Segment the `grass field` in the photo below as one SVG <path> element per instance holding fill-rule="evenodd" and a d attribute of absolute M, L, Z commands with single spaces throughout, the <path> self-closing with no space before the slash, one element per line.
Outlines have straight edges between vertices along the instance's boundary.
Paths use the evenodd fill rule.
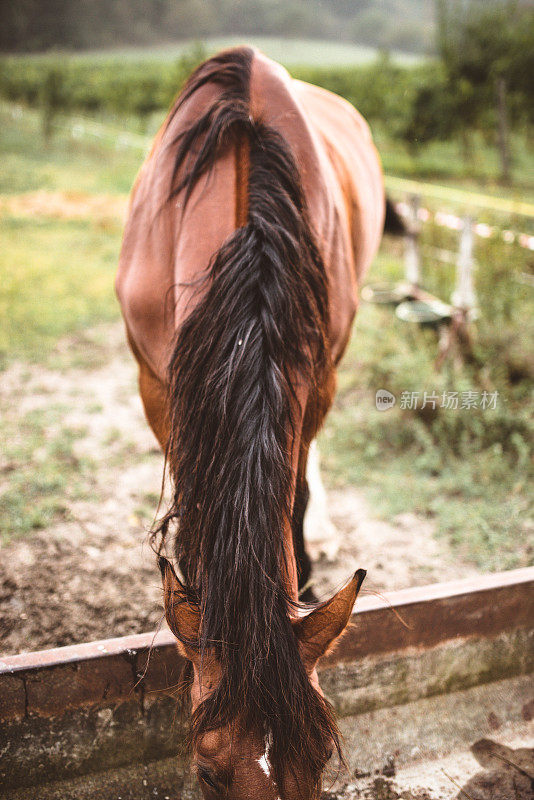
<path fill-rule="evenodd" d="M 534 559 L 534 539 L 528 493 L 533 365 L 528 359 L 528 343 L 533 334 L 534 300 L 532 287 L 517 282 L 517 276 L 532 269 L 532 253 L 487 240 L 477 246 L 477 285 L 481 307 L 472 362 L 461 365 L 450 362 L 439 375 L 432 369 L 437 347 L 436 334 L 401 323 L 389 309 L 362 304 L 348 352 L 340 370 L 338 398 L 321 438 L 327 479 L 330 485 L 363 487 L 377 515 L 389 518 L 409 510 L 434 521 L 437 533 L 460 555 L 482 568 L 498 569 L 529 564 Z M 23 370 L 33 362 L 61 372 L 72 367 L 91 369 L 107 358 L 105 343 L 94 346 L 94 325 L 120 318 L 112 287 L 122 232 L 118 216 L 69 218 L 41 213 L 29 214 L 0 206 L 2 249 L 0 253 L 0 367 Z M 37 414 L 10 406 L 0 425 L 0 434 L 8 444 L 0 489 L 0 526 L 4 531 L 28 533 L 64 513 L 66 492 L 76 492 L 81 475 L 85 487 L 90 484 L 91 463 L 74 457 L 77 427 L 61 428 L 63 409 L 51 396 L 49 412 Z M 47 151 L 40 141 L 38 115 L 22 118 L 4 105 L 0 115 L 0 155 L 3 165 L 0 199 L 36 190 L 110 195 L 119 198 L 129 189 L 140 161 L 140 154 L 130 149 L 119 150 L 59 134 Z M 377 388 L 385 388 L 400 396 L 401 391 L 498 391 L 500 401 L 495 411 L 462 410 L 420 415 L 397 407 L 383 414 L 376 410 L 374 398 Z M 385 241 L 368 280 L 398 279 L 403 271 L 399 242 Z M 424 268 L 427 287 L 447 299 L 454 281 L 450 268 L 425 259 Z M 453 233 L 428 227 L 423 237 L 424 247 L 455 248 Z M 439 163 L 443 175 L 448 175 L 446 157 Z M 70 336 L 70 350 L 61 345 Z"/>
<path fill-rule="evenodd" d="M 202 45 L 209 55 L 228 48 L 246 44 L 256 47 L 270 57 L 288 67 L 312 64 L 316 66 L 348 66 L 368 63 L 375 60 L 379 52 L 376 48 L 342 42 L 310 39 L 244 36 L 211 37 L 202 41 Z M 127 47 L 97 51 L 93 50 L 61 54 L 66 58 L 76 61 L 92 61 L 96 59 L 116 61 L 133 60 L 158 60 L 172 62 L 189 52 L 198 42 L 191 40 L 146 47 Z M 422 62 L 423 56 L 393 50 L 391 57 L 400 64 L 412 64 Z M 32 56 L 43 61 L 58 56 L 56 52 L 50 55 L 45 54 Z"/>
<path fill-rule="evenodd" d="M 127 193 L 137 169 L 164 117 L 164 112 L 155 112 L 141 124 L 139 118 L 91 117 L 59 115 L 55 122 L 55 132 L 50 145 L 35 147 L 42 135 L 42 123 L 39 111 L 0 101 L 0 123 L 3 129 L 0 146 L 3 167 L 0 177 L 0 194 L 18 193 L 37 189 L 109 193 Z M 457 142 L 434 142 L 413 152 L 403 143 L 393 139 L 381 125 L 373 125 L 372 129 L 392 191 L 396 194 L 396 182 L 399 177 L 441 184 L 436 191 L 424 196 L 435 206 L 449 205 L 483 215 L 484 204 L 473 205 L 457 199 L 458 189 L 520 204 L 534 204 L 534 156 L 524 136 L 514 136 L 513 184 L 506 186 L 501 185 L 497 151 L 480 137 L 475 137 L 476 158 L 471 162 L 464 162 Z"/>
<path fill-rule="evenodd" d="M 500 175 L 500 165 L 496 147 L 490 144 L 479 134 L 473 136 L 473 157 L 466 160 L 457 141 L 436 141 L 414 150 L 392 138 L 382 126 L 375 126 L 373 131 L 382 159 L 385 172 L 392 176 L 400 176 L 420 181 L 438 182 L 454 189 L 461 188 L 474 192 L 481 192 L 500 198 L 512 199 L 518 202 L 534 203 L 534 151 L 525 136 L 517 135 L 512 138 L 513 157 L 512 166 L 513 182 L 509 185 L 503 185 Z M 434 202 L 442 207 L 446 204 L 459 205 L 445 194 L 441 199 L 435 198 Z M 469 209 L 480 214 L 479 208 L 474 207 Z"/>
<path fill-rule="evenodd" d="M 128 193 L 142 158 L 142 153 L 138 150 L 130 148 L 103 147 L 97 140 L 81 141 L 72 135 L 72 125 L 65 131 L 58 131 L 48 146 L 42 142 L 41 121 L 38 112 L 13 106 L 5 103 L 0 103 L 0 157 L 2 164 L 0 175 L 0 194 L 16 194 L 35 190 L 104 193 Z"/>
<path fill-rule="evenodd" d="M 118 223 L 110 229 L 104 229 L 91 221 L 53 220 L 9 217 L 0 219 L 0 234 L 2 241 L 0 256 L 0 271 L 4 277 L 0 294 L 0 317 L 2 321 L 0 332 L 0 359 L 24 358 L 34 360 L 51 351 L 60 337 L 97 323 L 116 318 L 118 311 L 110 283 L 116 265 L 120 240 L 120 228 Z"/>
<path fill-rule="evenodd" d="M 479 278 L 481 307 L 489 313 L 478 322 L 474 363 L 461 365 L 448 362 L 439 374 L 432 367 L 437 351 L 437 334 L 400 322 L 389 308 L 361 303 L 353 335 L 340 369 L 338 395 L 321 438 L 323 458 L 332 484 L 364 486 L 373 508 L 389 519 L 409 510 L 435 522 L 437 531 L 463 559 L 472 560 L 482 569 L 505 569 L 526 564 L 534 558 L 534 541 L 528 485 L 531 474 L 530 449 L 532 441 L 531 407 L 534 365 L 523 360 L 534 331 L 530 317 L 534 310 L 533 290 L 513 283 L 514 261 L 528 260 L 521 253 L 507 254 L 489 247 L 485 256 L 502 258 L 500 280 L 509 281 L 505 291 L 516 318 L 511 322 L 501 318 L 495 332 L 490 311 L 501 301 L 489 298 L 496 275 L 492 268 Z M 495 411 L 475 409 L 442 410 L 439 406 L 444 392 L 498 391 L 499 400 Z M 395 244 L 386 241 L 370 273 L 370 281 L 403 279 L 400 263 L 394 256 Z M 450 270 L 435 265 L 425 260 L 425 284 L 447 300 L 452 281 Z M 424 393 L 438 397 L 436 409 L 413 411 L 401 409 L 402 392 L 417 392 L 420 406 Z M 385 388 L 397 397 L 396 407 L 384 413 L 375 408 L 375 391 Z M 521 377 L 515 387 L 509 379 L 515 365 Z"/>

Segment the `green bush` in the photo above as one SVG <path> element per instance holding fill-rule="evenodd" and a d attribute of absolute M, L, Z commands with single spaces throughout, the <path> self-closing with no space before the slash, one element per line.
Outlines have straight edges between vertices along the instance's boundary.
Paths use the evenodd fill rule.
<path fill-rule="evenodd" d="M 292 71 L 295 77 L 320 86 L 345 98 L 355 106 L 370 123 L 381 122 L 387 124 L 391 136 L 399 135 L 406 127 L 410 118 L 413 99 L 422 84 L 432 80 L 436 69 L 434 65 L 411 67 L 400 66 L 391 61 L 385 53 L 372 64 L 363 66 L 338 68 L 302 68 Z"/>
<path fill-rule="evenodd" d="M 0 60 L 0 96 L 6 99 L 42 109 L 44 118 L 53 111 L 92 113 L 100 112 L 144 118 L 154 111 L 167 109 L 194 67 L 207 57 L 202 45 L 197 45 L 170 66 L 162 61 L 144 62 L 109 60 L 81 61 L 60 60 L 54 57 L 36 59 L 29 57 L 8 57 Z"/>
<path fill-rule="evenodd" d="M 60 97 L 62 110 L 90 113 L 101 112 L 142 117 L 154 111 L 167 109 L 191 71 L 206 56 L 202 46 L 197 46 L 172 65 L 159 61 L 120 61 L 116 59 L 79 61 L 59 60 L 55 58 L 8 57 L 0 60 L 0 95 L 6 99 L 37 107 L 43 105 L 43 91 L 52 73 L 61 87 Z M 316 84 L 348 99 L 371 122 L 379 120 L 386 122 L 392 132 L 404 130 L 408 122 L 412 100 L 422 82 L 430 80 L 435 67 L 399 67 L 386 56 L 382 56 L 374 64 L 356 67 L 324 68 L 303 67 L 293 70 L 294 77 Z"/>
<path fill-rule="evenodd" d="M 0 60 L 0 97 L 42 109 L 45 130 L 53 106 L 53 112 L 101 113 L 146 119 L 150 114 L 167 110 L 193 68 L 207 56 L 202 45 L 197 45 L 173 64 L 158 60 L 120 60 L 115 57 L 78 60 L 59 59 L 55 57 L 5 57 Z M 473 115 L 473 86 L 465 82 L 456 82 L 454 92 L 441 64 L 436 61 L 416 66 L 400 66 L 383 53 L 374 63 L 351 67 L 318 67 L 304 66 L 291 70 L 295 77 L 320 86 L 344 97 L 356 107 L 371 124 L 382 126 L 391 138 L 418 145 L 435 140 L 446 140 L 460 136 L 466 144 L 466 131 L 476 128 L 491 133 L 496 125 L 492 108 L 485 114 Z M 514 114 L 517 124 L 521 123 L 520 116 Z M 518 97 L 511 98 L 517 105 Z"/>

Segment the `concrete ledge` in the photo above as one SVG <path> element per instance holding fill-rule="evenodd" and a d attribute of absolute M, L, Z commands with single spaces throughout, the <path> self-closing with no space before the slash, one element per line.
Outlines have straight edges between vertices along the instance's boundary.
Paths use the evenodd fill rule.
<path fill-rule="evenodd" d="M 185 732 L 174 700 L 183 665 L 170 632 L 164 631 L 8 657 L 0 659 L 0 785 L 7 790 L 136 764 L 145 764 L 177 754 Z M 534 664 L 534 568 L 394 592 L 386 596 L 396 613 L 380 598 L 366 597 L 358 601 L 349 632 L 335 652 L 322 661 L 321 682 L 341 716 L 350 716 L 530 672 Z"/>
<path fill-rule="evenodd" d="M 522 716 L 522 707 L 533 698 L 532 676 L 520 676 L 442 695 L 421 699 L 404 705 L 383 708 L 359 715 L 345 717 L 340 720 L 340 727 L 344 738 L 346 756 L 351 770 L 372 771 L 383 766 L 387 754 L 394 755 L 399 770 L 411 763 L 415 765 L 426 760 L 435 761 L 436 772 L 442 772 L 444 757 L 455 751 L 467 751 L 475 741 L 484 737 L 499 739 L 515 731 L 525 737 L 523 746 L 534 746 L 532 723 L 526 722 Z M 457 798 L 458 790 L 443 776 L 449 789 L 446 797 Z M 473 758 L 471 776 L 478 770 Z M 462 795 L 458 800 L 469 800 Z"/>
<path fill-rule="evenodd" d="M 184 782 L 183 766 L 177 758 L 167 758 L 145 764 L 133 764 L 127 766 L 40 785 L 36 796 L 34 787 L 15 789 L 7 795 L 0 794 L 1 800 L 117 800 L 202 800 L 195 787 Z"/>
<path fill-rule="evenodd" d="M 352 618 L 352 627 L 335 652 L 323 660 L 324 665 L 353 661 L 367 655 L 372 655 L 410 648 L 428 648 L 457 638 L 493 636 L 513 628 L 533 627 L 534 611 L 534 567 L 491 574 L 468 579 L 407 589 L 385 594 L 383 599 L 376 597 L 358 598 L 356 610 Z"/>
<path fill-rule="evenodd" d="M 177 653 L 174 636 L 167 629 L 156 634 L 151 633 L 94 642 L 0 658 L 0 721 L 36 716 L 49 717 L 61 715 L 70 710 L 92 706 L 110 705 L 112 701 L 128 701 L 135 697 L 142 703 L 145 696 L 154 691 L 173 691 L 179 680 L 184 661 Z"/>
<path fill-rule="evenodd" d="M 525 675 L 534 671 L 534 630 L 516 629 L 492 637 L 477 637 L 456 639 L 429 649 L 414 648 L 376 656 L 366 656 L 354 662 L 342 662 L 322 668 L 319 672 L 321 687 L 334 706 L 339 717 L 352 716 L 470 688 L 502 679 Z"/>

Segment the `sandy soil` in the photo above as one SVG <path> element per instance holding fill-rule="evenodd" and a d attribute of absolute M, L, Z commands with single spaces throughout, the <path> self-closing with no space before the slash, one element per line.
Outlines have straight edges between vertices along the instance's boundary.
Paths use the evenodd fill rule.
<path fill-rule="evenodd" d="M 358 745 L 359 737 L 350 739 L 355 751 L 348 756 L 361 767 L 339 780 L 321 800 L 468 800 L 530 800 L 534 795 L 534 704 L 531 682 L 528 675 L 433 698 L 427 698 L 399 707 L 385 708 L 374 714 L 364 714 L 358 717 L 358 729 L 367 731 L 368 740 Z"/>
<path fill-rule="evenodd" d="M 407 765 L 397 768 L 393 762 L 372 774 L 357 773 L 338 789 L 323 792 L 321 800 L 531 800 L 534 795 L 534 740 L 532 723 L 517 724 L 489 739 L 480 740 L 470 748 L 461 748 L 439 758 L 415 759 Z M 485 758 L 475 754 L 482 748 L 490 753 Z"/>
<path fill-rule="evenodd" d="M 9 195 L 0 197 L 0 213 L 26 217 L 39 217 L 61 219 L 90 219 L 96 222 L 104 222 L 108 220 L 125 220 L 128 200 L 126 196 L 95 194 L 90 194 L 79 192 L 52 192 L 43 190 L 16 195 Z"/>
<path fill-rule="evenodd" d="M 150 630 L 161 624 L 161 593 L 156 563 L 147 541 L 147 532 L 156 509 L 164 462 L 145 420 L 137 391 L 135 365 L 124 342 L 122 324 L 112 324 L 85 333 L 83 340 L 64 340 L 57 349 L 60 356 L 79 353 L 59 369 L 15 363 L 1 376 L 0 405 L 2 413 L 20 416 L 59 403 L 69 409 L 61 419 L 64 425 L 83 429 L 84 433 L 74 444 L 76 455 L 90 457 L 93 467 L 90 497 L 69 500 L 66 514 L 54 524 L 23 537 L 14 537 L 0 548 L 0 651 L 7 654 Z M 369 570 L 365 590 L 379 592 L 470 575 L 473 567 L 458 562 L 434 536 L 431 522 L 406 513 L 389 523 L 377 519 L 361 491 L 351 487 L 328 493 L 330 513 L 339 537 L 339 552 L 332 562 L 319 554 L 314 573 L 317 592 L 321 597 L 343 582 L 357 566 Z M 10 470 L 0 453 L 0 496 Z M 89 353 L 87 363 L 80 365 L 80 351 Z"/>

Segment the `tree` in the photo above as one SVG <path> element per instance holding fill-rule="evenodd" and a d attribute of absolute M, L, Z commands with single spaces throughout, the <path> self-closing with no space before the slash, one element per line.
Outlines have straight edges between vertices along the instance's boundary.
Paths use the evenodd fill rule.
<path fill-rule="evenodd" d="M 459 103 L 456 111 L 460 116 L 465 130 L 482 123 L 487 109 L 493 109 L 493 127 L 497 129 L 503 179 L 509 181 L 511 162 L 509 128 L 510 113 L 515 105 L 521 107 L 514 95 L 526 99 L 528 108 L 533 109 L 531 80 L 534 57 L 534 9 L 515 0 L 497 2 L 493 0 L 472 0 L 469 4 L 462 0 L 437 0 L 438 47 L 451 95 L 457 95 Z M 462 96 L 468 99 L 467 103 L 461 103 Z"/>

